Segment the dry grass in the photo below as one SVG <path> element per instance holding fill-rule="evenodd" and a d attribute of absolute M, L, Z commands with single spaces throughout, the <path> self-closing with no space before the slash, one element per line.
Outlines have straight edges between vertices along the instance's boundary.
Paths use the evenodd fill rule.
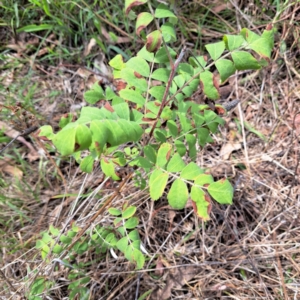
<path fill-rule="evenodd" d="M 2 173 L 1 190 L 3 197 L 1 203 L 1 272 L 7 281 L 0 283 L 0 299 L 20 299 L 36 275 L 34 271 L 56 282 L 47 299 L 67 299 L 69 282 L 67 276 L 69 269 L 61 265 L 54 271 L 53 265 L 42 260 L 34 246 L 41 231 L 47 230 L 50 224 L 63 228 L 74 221 L 81 227 L 86 226 L 97 211 L 100 203 L 113 196 L 113 207 L 121 207 L 125 200 L 138 207 L 140 221 L 140 232 L 144 246 L 149 254 L 145 270 L 133 271 L 132 265 L 122 258 L 116 259 L 109 253 L 100 258 L 91 251 L 74 259 L 76 263 L 86 263 L 85 274 L 92 279 L 89 287 L 92 292 L 90 299 L 136 299 L 148 290 L 153 289 L 152 299 L 300 299 L 300 184 L 299 180 L 300 86 L 299 82 L 300 74 L 299 58 L 300 48 L 299 26 L 300 18 L 300 4 L 290 4 L 276 16 L 276 7 L 266 3 L 258 6 L 253 2 L 242 1 L 237 7 L 232 0 L 225 7 L 217 3 L 209 8 L 194 1 L 192 5 L 188 1 L 176 9 L 182 25 L 182 40 L 189 45 L 202 45 L 219 38 L 222 34 L 245 27 L 254 30 L 262 30 L 265 24 L 275 21 L 277 29 L 275 47 L 271 64 L 261 71 L 241 73 L 233 76 L 230 82 L 232 88 L 231 99 L 239 98 L 242 104 L 226 118 L 226 125 L 216 137 L 216 142 L 199 153 L 198 162 L 205 167 L 209 167 L 216 178 L 227 174 L 235 188 L 234 203 L 230 207 L 214 204 L 210 221 L 204 224 L 187 208 L 183 211 L 172 211 L 164 198 L 153 204 L 146 193 L 135 189 L 133 181 L 127 181 L 120 194 L 115 194 L 116 184 L 109 180 L 104 180 L 101 171 L 97 169 L 90 175 L 82 174 L 72 159 L 59 165 L 67 183 L 67 197 L 60 196 L 66 192 L 51 162 L 46 158 L 39 160 L 26 158 L 27 163 L 22 167 L 23 173 L 19 183 L 8 173 Z M 36 99 L 42 99 L 33 108 L 43 116 L 52 115 L 54 125 L 69 108 L 82 102 L 82 85 L 86 84 L 82 78 L 66 72 L 48 76 L 55 68 L 43 69 L 41 64 L 34 71 L 35 81 L 38 85 Z M 104 212 L 90 226 L 111 224 L 111 217 Z M 191 11 L 207 12 L 200 30 L 198 22 Z M 26 63 L 14 76 L 16 84 L 27 71 Z M 53 102 L 50 94 L 53 87 L 61 93 Z M 24 157 L 27 150 L 20 149 L 19 156 Z M 63 80 L 69 83 L 70 93 L 65 90 L 69 87 L 62 84 Z M 241 145 L 232 151 L 230 144 Z M 7 70 L 2 76 L 11 75 Z M 229 151 L 228 156 L 221 151 Z"/>

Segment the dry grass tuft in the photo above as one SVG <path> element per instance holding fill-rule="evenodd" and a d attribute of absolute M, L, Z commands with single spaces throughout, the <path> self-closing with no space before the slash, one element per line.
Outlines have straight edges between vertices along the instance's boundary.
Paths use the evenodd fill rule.
<path fill-rule="evenodd" d="M 137 208 L 140 224 L 139 230 L 143 244 L 149 255 L 146 269 L 134 272 L 132 265 L 120 255 L 116 260 L 109 252 L 98 258 L 92 250 L 74 258 L 74 262 L 85 264 L 86 275 L 92 278 L 91 299 L 136 299 L 148 290 L 154 290 L 149 299 L 300 299 L 300 293 L 300 218 L 299 145 L 300 123 L 300 39 L 299 35 L 300 3 L 291 3 L 284 7 L 276 7 L 266 0 L 258 5 L 252 1 L 241 1 L 238 7 L 233 0 L 226 4 L 215 1 L 206 5 L 198 2 L 184 1 L 175 9 L 180 18 L 181 42 L 197 48 L 216 40 L 226 33 L 233 33 L 244 27 L 259 31 L 274 20 L 277 29 L 275 48 L 271 65 L 259 72 L 242 72 L 232 77 L 229 83 L 232 87 L 231 99 L 240 99 L 242 104 L 226 117 L 226 125 L 216 137 L 216 142 L 199 152 L 198 163 L 210 169 L 215 178 L 227 175 L 235 187 L 234 204 L 229 207 L 213 203 L 211 220 L 205 224 L 200 221 L 189 207 L 182 211 L 174 211 L 167 204 L 166 198 L 156 202 L 151 202 L 146 192 L 139 191 L 131 180 L 125 183 L 120 193 L 114 194 L 119 185 L 109 180 L 104 180 L 99 168 L 89 175 L 82 174 L 73 160 L 58 163 L 68 185 L 68 195 L 63 197 L 64 189 L 53 165 L 45 157 L 43 161 L 34 160 L 21 167 L 24 174 L 20 183 L 5 172 L 1 178 L 0 227 L 2 236 L 1 247 L 1 276 L 7 280 L 0 284 L 0 299 L 20 299 L 30 282 L 35 278 L 36 272 L 56 282 L 50 293 L 51 299 L 67 299 L 69 281 L 67 277 L 69 269 L 61 263 L 55 271 L 52 265 L 43 261 L 35 248 L 35 242 L 40 236 L 40 232 L 48 229 L 50 224 L 60 228 L 65 228 L 74 222 L 80 227 L 112 224 L 112 217 L 105 212 L 91 222 L 101 203 L 113 195 L 113 206 L 120 209 L 126 200 Z M 46 117 L 50 115 L 55 126 L 63 113 L 67 112 L 70 106 L 80 105 L 82 101 L 82 88 L 91 77 L 79 76 L 66 67 L 60 76 L 51 66 L 46 72 L 40 64 L 34 73 L 39 99 L 43 94 L 43 100 L 33 108 Z M 28 65 L 18 74 L 1 74 L 16 77 L 16 83 L 27 71 Z M 53 103 L 50 93 L 51 88 L 61 92 Z M 19 156 L 23 158 L 27 155 L 21 148 Z M 16 160 L 10 164 L 20 166 L 20 161 Z M 76 203 L 80 209 L 74 209 Z"/>

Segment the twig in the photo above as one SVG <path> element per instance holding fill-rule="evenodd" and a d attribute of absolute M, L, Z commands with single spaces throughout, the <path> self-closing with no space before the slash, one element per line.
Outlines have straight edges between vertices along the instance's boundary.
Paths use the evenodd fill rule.
<path fill-rule="evenodd" d="M 17 139 L 21 136 L 26 136 L 30 134 L 38 129 L 38 126 L 33 126 L 25 130 L 20 133 L 9 142 L 4 148 L 0 150 L 0 154 L 6 149 Z"/>
<path fill-rule="evenodd" d="M 186 52 L 187 48 L 185 47 L 184 46 L 174 64 L 172 66 L 171 70 L 167 84 L 162 100 L 159 111 L 157 115 L 156 120 L 153 125 L 149 134 L 149 139 L 151 138 L 156 127 L 158 121 L 166 104 L 167 104 L 167 98 L 171 87 L 172 81 L 174 77 L 179 64 L 183 58 Z"/>

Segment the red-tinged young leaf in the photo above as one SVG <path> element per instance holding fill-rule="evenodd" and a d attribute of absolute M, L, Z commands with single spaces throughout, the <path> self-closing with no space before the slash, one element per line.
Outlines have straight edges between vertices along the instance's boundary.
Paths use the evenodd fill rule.
<path fill-rule="evenodd" d="M 185 165 L 185 163 L 181 157 L 178 153 L 175 153 L 170 160 L 167 166 L 167 171 L 172 172 L 180 172 L 184 169 Z"/>
<path fill-rule="evenodd" d="M 133 7 L 139 6 L 144 4 L 147 3 L 148 0 L 126 0 L 125 3 L 125 12 L 127 16 L 128 14 Z"/>
<path fill-rule="evenodd" d="M 150 194 L 151 199 L 154 200 L 154 201 L 159 199 L 162 195 L 166 186 L 168 179 L 168 173 L 166 173 L 159 169 L 157 169 L 152 172 L 152 173 L 149 180 Z"/>
<path fill-rule="evenodd" d="M 133 216 L 134 215 L 136 211 L 136 207 L 134 206 L 131 206 L 127 207 L 125 211 L 122 212 L 122 217 L 125 219 L 127 219 Z"/>
<path fill-rule="evenodd" d="M 161 168 L 165 168 L 166 165 L 170 158 L 170 157 L 172 150 L 172 145 L 168 143 L 163 143 L 160 147 L 158 151 L 156 162 L 156 165 Z"/>
<path fill-rule="evenodd" d="M 211 73 L 211 72 L 207 70 L 201 73 L 200 74 L 200 81 L 203 87 L 203 90 L 205 94 L 209 99 L 216 100 L 220 98 L 219 92 L 217 88 L 214 86 L 213 79 L 213 73 Z"/>
<path fill-rule="evenodd" d="M 218 203 L 223 204 L 232 204 L 233 194 L 233 188 L 229 181 L 226 179 L 222 179 L 218 181 L 210 184 L 207 189 L 209 193 Z"/>
<path fill-rule="evenodd" d="M 137 16 L 136 25 L 136 32 L 138 36 L 140 36 L 140 32 L 147 26 L 151 23 L 154 18 L 153 17 L 150 13 L 146 12 L 142 12 Z"/>
<path fill-rule="evenodd" d="M 183 209 L 186 205 L 188 198 L 188 189 L 186 183 L 184 182 L 180 179 L 176 179 L 173 183 L 167 196 L 168 201 L 171 207 L 178 210 Z"/>
<path fill-rule="evenodd" d="M 244 51 L 233 51 L 231 55 L 236 69 L 239 70 L 245 70 L 254 69 L 254 70 L 262 68 L 261 67 L 261 66 L 257 60 L 249 53 Z"/>
<path fill-rule="evenodd" d="M 170 17 L 173 18 L 177 18 L 174 14 L 167 6 L 163 4 L 159 4 L 155 11 L 155 17 L 158 18 L 166 18 Z"/>
<path fill-rule="evenodd" d="M 154 57 L 154 53 L 151 53 L 147 51 L 146 46 L 144 46 L 137 54 L 138 57 L 142 57 L 144 59 L 149 62 L 153 62 Z"/>
<path fill-rule="evenodd" d="M 204 170 L 199 167 L 196 163 L 192 162 L 191 162 L 183 169 L 180 175 L 181 178 L 188 180 L 194 180 L 200 175 L 204 173 Z"/>
<path fill-rule="evenodd" d="M 232 61 L 230 60 L 224 59 L 220 59 L 216 61 L 216 67 L 220 75 L 221 79 L 222 83 L 223 82 L 227 79 L 232 75 L 235 73 L 236 69 Z"/>
<path fill-rule="evenodd" d="M 198 216 L 199 217 L 204 221 L 206 221 L 210 220 L 210 216 L 209 215 L 211 211 L 211 200 L 209 196 L 202 189 L 195 186 L 192 186 L 191 191 L 191 197 L 193 201 L 192 202 L 194 210 Z"/>
<path fill-rule="evenodd" d="M 205 47 L 213 60 L 215 61 L 216 60 L 220 57 L 225 49 L 225 45 L 224 41 L 222 41 L 220 42 L 214 43 L 206 45 Z"/>
<path fill-rule="evenodd" d="M 225 46 L 227 50 L 232 51 L 237 49 L 241 47 L 245 41 L 243 37 L 240 35 L 224 35 L 223 40 L 225 42 Z"/>
<path fill-rule="evenodd" d="M 114 164 L 109 160 L 105 158 L 102 158 L 101 161 L 101 168 L 103 172 L 107 177 L 111 177 L 114 180 L 120 180 L 120 179 L 116 174 L 114 168 Z"/>
<path fill-rule="evenodd" d="M 139 74 L 145 77 L 149 77 L 150 73 L 150 69 L 149 65 L 146 61 L 146 60 L 140 57 L 134 57 L 130 59 L 129 59 L 126 64 L 126 67 L 131 69 L 133 70 Z"/>
<path fill-rule="evenodd" d="M 160 31 L 157 30 L 152 32 L 148 35 L 147 36 L 146 47 L 147 51 L 152 52 L 157 52 L 160 48 L 162 41 L 162 35 Z"/>

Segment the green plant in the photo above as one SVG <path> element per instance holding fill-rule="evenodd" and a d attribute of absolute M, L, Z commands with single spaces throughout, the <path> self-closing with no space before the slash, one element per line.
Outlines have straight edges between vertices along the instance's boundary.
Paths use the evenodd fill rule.
<path fill-rule="evenodd" d="M 178 18 L 162 3 L 153 11 L 149 3 L 150 12 L 142 12 L 137 16 L 136 33 L 146 44 L 136 55 L 125 62 L 121 55 L 117 55 L 109 63 L 113 70 L 114 81 L 122 81 L 124 88 L 116 91 L 108 87 L 104 90 L 96 83 L 85 95 L 86 101 L 92 105 L 101 100 L 107 101 L 101 108 L 83 107 L 76 122 L 70 115 L 60 122 L 61 130 L 55 134 L 50 126 L 42 126 L 39 136 L 49 138 L 63 156 L 73 155 L 83 171 L 91 172 L 95 163 L 99 161 L 104 174 L 114 180 L 121 180 L 115 171 L 116 166 L 133 166 L 137 175 L 137 183 L 142 188 L 148 183 L 150 196 L 155 201 L 161 198 L 169 185 L 167 196 L 170 206 L 176 209 L 184 209 L 189 198 L 191 198 L 195 213 L 204 221 L 208 221 L 212 203 L 211 197 L 220 204 L 232 204 L 233 188 L 227 179 L 215 180 L 206 170 L 195 163 L 197 155 L 198 147 L 202 148 L 213 141 L 212 136 L 224 122 L 220 115 L 227 112 L 222 106 L 216 105 L 214 111 L 207 105 L 197 103 L 190 98 L 200 87 L 206 97 L 212 100 L 219 99 L 219 81 L 211 70 L 216 67 L 222 83 L 238 70 L 257 69 L 267 65 L 270 58 L 273 45 L 273 30 L 269 25 L 260 36 L 244 27 L 238 35 L 225 35 L 222 41 L 205 45 L 210 58 L 204 55 L 189 58 L 188 62 L 182 62 L 187 52 L 185 48 L 179 54 L 170 46 L 176 41 L 175 26 Z M 112 208 L 108 211 L 116 217 L 113 228 L 97 228 L 93 234 L 94 242 L 99 242 L 103 252 L 110 248 L 116 248 L 123 252 L 128 260 L 134 262 L 138 269 L 142 267 L 145 259 L 139 248 L 140 242 L 137 229 L 138 222 L 134 215 L 136 208 L 131 206 L 120 210 Z M 134 15 L 133 8 L 149 1 L 130 1 L 125 2 L 126 14 Z M 74 245 L 73 250 L 86 250 L 89 245 L 82 242 Z M 155 23 L 157 29 L 145 35 L 151 23 Z M 53 240 L 46 240 L 44 247 L 49 252 L 49 244 Z M 72 236 L 65 240 L 70 246 Z M 53 252 L 62 250 L 54 247 Z M 125 150 L 120 149 L 125 144 Z M 116 228 L 119 236 L 115 234 Z"/>
<path fill-rule="evenodd" d="M 110 208 L 109 213 L 115 218 L 113 222 L 114 226 L 102 226 L 98 225 L 79 239 L 76 243 L 72 244 L 72 240 L 81 229 L 74 224 L 66 233 L 61 234 L 59 229 L 51 225 L 48 231 L 41 234 L 42 238 L 37 240 L 36 247 L 41 253 L 41 257 L 49 263 L 50 253 L 55 256 L 59 256 L 66 250 L 71 252 L 67 260 L 58 260 L 59 263 L 64 265 L 71 270 L 69 271 L 68 278 L 71 282 L 68 287 L 70 291 L 69 299 L 76 299 L 76 296 L 80 296 L 80 299 L 88 299 L 89 291 L 85 284 L 90 282 L 90 277 L 85 274 L 85 266 L 79 263 L 78 265 L 68 263 L 75 258 L 75 255 L 81 255 L 89 250 L 93 250 L 97 255 L 101 255 L 105 254 L 107 250 L 120 250 L 128 260 L 136 265 L 136 269 L 140 269 L 144 266 L 145 258 L 140 249 L 141 240 L 137 228 L 138 222 L 138 218 L 134 216 L 137 207 L 124 205 L 123 209 Z M 48 289 L 53 283 L 42 277 L 36 278 L 31 286 L 29 297 L 31 299 L 43 299 L 38 296 Z M 51 261 L 57 261 L 56 259 Z"/>

